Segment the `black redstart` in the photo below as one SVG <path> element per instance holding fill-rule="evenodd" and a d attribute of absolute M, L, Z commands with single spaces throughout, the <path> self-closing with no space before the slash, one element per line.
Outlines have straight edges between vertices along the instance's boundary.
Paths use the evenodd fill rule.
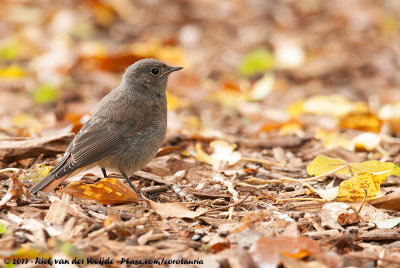
<path fill-rule="evenodd" d="M 107 177 L 106 169 L 119 171 L 133 189 L 137 191 L 129 179 L 127 174 L 132 174 L 153 159 L 161 145 L 165 137 L 167 125 L 167 110 L 166 87 L 169 74 L 182 69 L 182 67 L 172 67 L 156 59 L 144 59 L 134 63 L 126 69 L 120 85 L 103 98 L 94 108 L 90 119 L 82 128 L 70 144 L 61 160 L 46 177 L 29 189 L 30 193 L 35 193 L 39 191 L 50 191 L 71 175 L 98 165 L 102 170 L 104 177 Z"/>

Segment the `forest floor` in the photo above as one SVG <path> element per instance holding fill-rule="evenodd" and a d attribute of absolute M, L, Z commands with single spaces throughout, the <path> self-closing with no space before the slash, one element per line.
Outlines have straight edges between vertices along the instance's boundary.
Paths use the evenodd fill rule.
<path fill-rule="evenodd" d="M 0 267 L 38 267 L 66 263 L 79 267 L 89 264 L 93 267 L 152 266 L 148 262 L 199 267 L 399 267 L 400 177 L 400 57 L 400 4 L 395 1 L 302 0 L 298 1 L 231 0 L 227 1 L 186 1 L 182 0 L 134 1 L 71 0 L 65 1 L 6 1 L 0 3 L 0 220 Z M 74 136 L 88 119 L 95 104 L 119 83 L 124 69 L 135 61 L 147 57 L 153 57 L 185 69 L 171 75 L 168 85 L 168 131 L 163 147 L 155 159 L 130 179 L 143 194 L 143 201 L 130 189 L 118 173 L 101 180 L 101 170 L 94 169 L 73 177 L 54 192 L 29 195 L 27 189 L 46 175 L 63 153 Z"/>

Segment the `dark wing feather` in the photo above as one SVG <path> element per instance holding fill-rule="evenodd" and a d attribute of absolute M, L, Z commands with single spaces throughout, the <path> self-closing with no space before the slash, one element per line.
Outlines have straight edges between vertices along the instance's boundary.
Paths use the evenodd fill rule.
<path fill-rule="evenodd" d="M 117 123 L 108 121 L 101 118 L 93 118 L 88 121 L 70 144 L 64 156 L 56 167 L 43 179 L 30 189 L 30 193 L 36 193 L 44 188 L 53 181 L 61 178 L 83 167 L 94 163 L 113 153 L 124 139 L 120 132 L 121 126 Z"/>

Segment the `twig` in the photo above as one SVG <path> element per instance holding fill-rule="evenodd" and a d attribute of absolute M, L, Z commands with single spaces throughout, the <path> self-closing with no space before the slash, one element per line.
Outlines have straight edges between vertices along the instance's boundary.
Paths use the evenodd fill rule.
<path fill-rule="evenodd" d="M 367 196 L 368 192 L 367 193 L 367 189 L 364 188 L 364 190 L 365 194 L 362 202 L 360 207 L 357 212 L 360 213 L 363 206 L 364 206 Z"/>
<path fill-rule="evenodd" d="M 214 176 L 212 179 L 217 182 L 220 183 L 224 184 L 228 189 L 228 190 L 232 195 L 232 199 L 236 202 L 240 201 L 239 200 L 238 196 L 238 192 L 234 189 L 234 186 L 232 182 L 228 181 L 221 177 L 222 176 L 216 175 L 218 176 Z M 231 219 L 234 211 L 232 206 L 229 210 L 229 215 L 228 219 Z"/>
<path fill-rule="evenodd" d="M 333 174 L 342 169 L 346 166 L 344 165 L 343 165 L 339 166 L 339 167 L 335 169 L 320 175 L 312 177 L 306 179 L 302 179 L 303 182 L 307 182 L 312 181 L 319 179 L 323 177 L 326 177 Z"/>
<path fill-rule="evenodd" d="M 324 199 L 308 198 L 285 198 L 287 199 L 282 199 L 275 201 L 278 202 L 295 201 L 313 201 L 322 202 L 326 202 L 328 201 Z"/>
<path fill-rule="evenodd" d="M 9 172 L 9 171 L 12 172 L 17 172 L 21 169 L 15 168 L 4 168 L 6 169 L 2 169 L 1 168 L 0 173 Z"/>
<path fill-rule="evenodd" d="M 250 196 L 250 192 L 246 197 L 241 200 L 230 205 L 225 206 L 216 208 L 206 211 L 203 213 L 198 216 L 200 216 L 210 212 L 212 212 L 226 209 L 227 208 L 232 208 L 241 204 L 245 201 L 248 200 L 246 199 Z"/>
<path fill-rule="evenodd" d="M 279 180 L 263 180 L 258 178 L 250 177 L 249 180 L 251 180 L 254 182 L 266 184 L 267 183 L 283 183 L 288 181 L 302 184 L 307 187 L 313 192 L 317 192 L 317 190 L 313 187 L 307 183 L 300 179 L 296 179 L 288 177 L 283 177 Z"/>

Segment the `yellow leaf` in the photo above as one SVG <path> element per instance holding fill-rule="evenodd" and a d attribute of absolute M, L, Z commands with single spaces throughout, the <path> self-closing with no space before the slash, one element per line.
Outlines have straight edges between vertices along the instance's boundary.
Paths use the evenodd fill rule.
<path fill-rule="evenodd" d="M 327 149 L 331 149 L 339 147 L 347 149 L 351 149 L 351 141 L 348 139 L 343 135 L 336 131 L 326 131 L 322 129 L 318 129 L 316 133 L 315 137 L 322 140 L 325 148 Z"/>
<path fill-rule="evenodd" d="M 0 78 L 17 78 L 22 77 L 26 74 L 17 66 L 13 66 L 15 65 L 2 69 L 0 69 Z"/>
<path fill-rule="evenodd" d="M 300 100 L 290 105 L 286 108 L 288 115 L 289 113 L 290 118 L 297 118 L 301 115 L 305 113 L 303 106 L 304 106 L 304 100 Z"/>
<path fill-rule="evenodd" d="M 371 173 L 377 175 L 384 174 L 388 175 L 386 177 L 393 175 L 400 176 L 400 170 L 398 167 L 398 165 L 391 162 L 382 162 L 374 160 L 364 162 L 360 163 L 354 163 L 350 164 L 353 172 L 355 173 L 366 172 Z"/>
<path fill-rule="evenodd" d="M 299 135 L 299 133 L 302 133 L 302 126 L 301 122 L 297 121 L 290 120 L 290 121 L 283 125 L 279 133 L 281 136 L 294 135 Z"/>
<path fill-rule="evenodd" d="M 304 101 L 303 108 L 306 113 L 326 115 L 334 116 L 339 117 L 337 116 L 342 116 L 351 112 L 358 111 L 368 111 L 368 106 L 364 103 L 353 103 L 349 101 L 344 97 L 340 95 L 316 95 Z"/>
<path fill-rule="evenodd" d="M 340 174 L 345 175 L 349 174 L 349 173 L 347 169 L 347 163 L 346 161 L 339 158 L 331 158 L 323 155 L 319 155 L 307 166 L 306 170 L 309 175 L 317 176 L 328 173 L 329 172 L 342 166 L 342 169 L 338 170 L 335 174 Z"/>
<path fill-rule="evenodd" d="M 41 164 L 37 164 L 32 170 L 25 174 L 21 174 L 19 177 L 20 180 L 31 180 L 35 182 L 39 181 L 48 175 L 53 167 L 51 166 L 47 166 L 47 165 L 43 163 Z"/>
<path fill-rule="evenodd" d="M 208 101 L 215 102 L 229 108 L 235 108 L 240 104 L 244 102 L 248 99 L 247 95 L 241 92 L 230 90 L 224 90 L 222 91 L 214 91 L 207 97 Z"/>
<path fill-rule="evenodd" d="M 213 165 L 213 161 L 209 154 L 203 151 L 201 144 L 202 143 L 196 143 L 195 147 L 196 149 L 196 157 L 198 161 L 204 162 L 208 164 Z"/>
<path fill-rule="evenodd" d="M 337 199 L 338 201 L 353 202 L 358 202 L 363 200 L 365 196 L 365 191 L 367 191 L 367 200 L 375 197 L 379 193 L 380 185 L 384 180 L 382 176 L 371 174 L 366 172 L 362 172 L 348 180 L 344 181 L 339 185 L 339 189 Z"/>
<path fill-rule="evenodd" d="M 177 46 L 164 45 L 159 39 L 152 39 L 145 42 L 141 42 L 135 43 L 130 47 L 131 52 L 135 55 L 145 58 L 146 57 L 151 57 L 159 59 L 166 62 L 170 62 L 174 63 L 178 65 L 183 65 L 187 62 L 184 50 L 181 47 Z"/>
<path fill-rule="evenodd" d="M 296 134 L 302 131 L 302 126 L 301 122 L 295 119 L 291 119 L 289 120 L 281 123 L 273 122 L 268 122 L 261 127 L 260 131 L 265 131 L 267 132 L 275 130 L 280 130 L 280 135 L 283 136 L 287 135 Z"/>
<path fill-rule="evenodd" d="M 173 94 L 167 92 L 166 94 L 167 98 L 167 109 L 171 111 L 174 110 L 176 110 L 179 106 L 179 101 L 178 97 Z"/>
<path fill-rule="evenodd" d="M 348 163 L 344 160 L 337 158 L 332 158 L 322 155 L 318 155 L 307 167 L 307 174 L 317 176 L 322 175 L 339 168 L 339 170 L 335 172 L 335 174 L 350 175 L 349 168 L 353 174 L 359 174 L 363 172 L 367 172 L 385 179 L 390 175 L 394 175 L 399 176 L 400 172 L 398 165 L 391 162 L 381 162 L 374 160 L 372 160 L 360 163 Z"/>

